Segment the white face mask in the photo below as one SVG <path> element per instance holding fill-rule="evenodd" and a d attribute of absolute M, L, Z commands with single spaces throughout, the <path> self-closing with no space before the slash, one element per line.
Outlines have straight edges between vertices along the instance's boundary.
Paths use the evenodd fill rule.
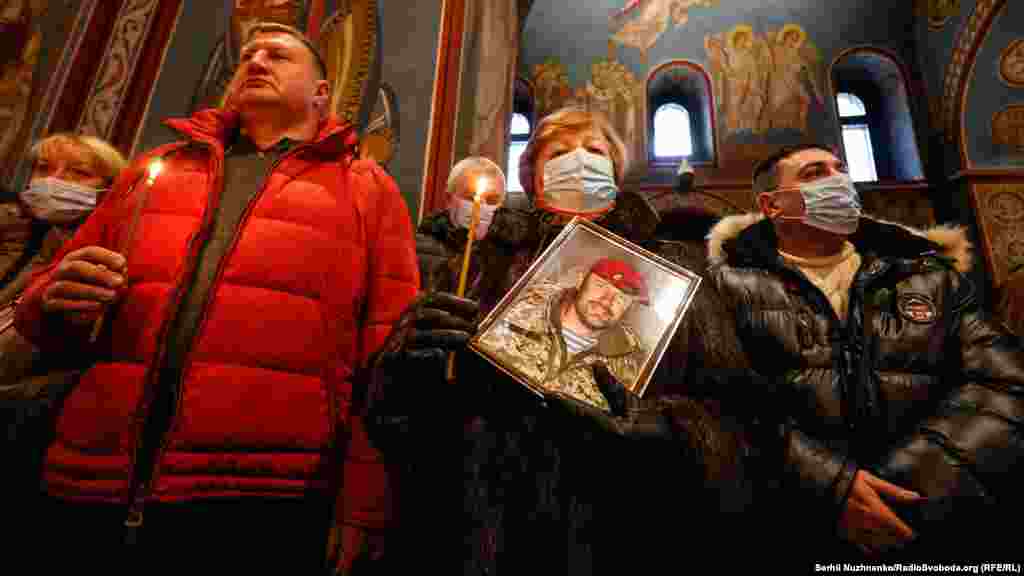
<path fill-rule="evenodd" d="M 841 235 L 849 235 L 857 230 L 862 211 L 858 193 L 850 177 L 845 174 L 838 174 L 798 186 L 803 198 L 805 210 L 804 216 L 779 216 L 780 219 L 799 220 L 810 226 Z"/>
<path fill-rule="evenodd" d="M 52 177 L 32 180 L 29 184 L 20 194 L 20 199 L 27 207 L 35 219 L 54 223 L 70 223 L 86 216 L 95 208 L 99 194 L 102 190 Z"/>
<path fill-rule="evenodd" d="M 473 201 L 457 197 L 450 203 L 448 210 L 449 217 L 454 225 L 458 228 L 469 228 L 472 222 Z M 481 202 L 478 222 L 475 233 L 475 239 L 479 240 L 485 237 L 497 210 L 498 206 Z"/>
<path fill-rule="evenodd" d="M 579 146 L 573 151 L 547 161 L 543 169 L 543 193 L 536 199 L 537 207 L 543 210 L 581 216 L 596 215 L 606 212 L 612 208 L 618 193 L 614 177 L 614 168 L 611 160 L 607 157 L 590 152 Z"/>

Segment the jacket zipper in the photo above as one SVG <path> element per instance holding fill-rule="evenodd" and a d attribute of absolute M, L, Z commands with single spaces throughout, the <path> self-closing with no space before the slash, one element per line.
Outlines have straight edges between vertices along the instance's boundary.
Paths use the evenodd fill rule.
<path fill-rule="evenodd" d="M 193 275 L 198 262 L 197 246 L 201 247 L 202 243 L 196 241 L 209 235 L 213 218 L 208 195 L 208 200 L 199 231 L 191 236 L 186 247 L 187 259 L 185 263 L 183 274 L 179 276 L 171 297 L 173 313 L 166 315 L 163 320 L 157 336 L 159 344 L 153 363 L 148 369 L 144 399 L 145 412 L 138 417 L 137 432 L 129 485 L 129 510 L 124 524 L 129 530 L 130 539 L 143 524 L 145 504 L 150 494 L 155 469 L 157 465 L 157 451 L 150 445 L 159 439 L 147 440 L 147 423 L 151 421 L 153 408 L 159 397 L 161 373 L 167 352 L 166 335 L 172 321 L 178 314 L 183 294 L 184 282 Z M 222 186 L 222 159 L 217 152 L 217 147 L 206 141 L 193 140 L 194 144 L 207 147 L 214 165 L 214 180 L 211 185 L 211 190 Z M 146 463 L 146 470 L 139 464 Z"/>
<path fill-rule="evenodd" d="M 854 327 L 849 324 L 851 313 L 855 308 L 860 307 L 862 324 L 868 322 L 863 305 L 868 287 L 888 271 L 888 266 L 883 266 L 880 270 L 870 273 L 865 272 L 866 268 L 863 263 L 861 269 L 857 271 L 851 285 L 848 304 L 847 326 L 839 328 L 843 337 L 838 343 L 830 336 L 834 346 L 839 345 L 841 362 L 841 391 L 845 401 L 853 401 L 853 414 L 848 413 L 847 426 L 853 430 L 855 421 L 858 417 L 859 405 L 850 393 L 857 393 L 849 387 L 849 375 L 845 374 L 853 365 L 853 359 L 846 356 L 853 352 L 848 350 Z M 836 334 L 837 327 L 841 326 L 840 320 L 824 293 L 816 286 L 800 271 L 789 268 L 777 263 L 775 268 L 783 273 L 791 275 L 807 289 L 812 290 L 819 307 L 823 307 L 827 310 L 830 320 L 830 334 Z M 865 348 L 861 353 L 858 364 L 859 378 L 865 378 L 865 358 L 869 351 Z M 861 342 L 861 347 L 866 347 L 869 343 Z"/>
<path fill-rule="evenodd" d="M 148 462 L 150 478 L 146 481 L 140 477 L 148 471 L 133 468 L 130 489 L 130 505 L 125 526 L 132 530 L 142 527 L 144 519 L 144 506 L 159 475 L 159 461 L 167 446 L 167 432 L 173 428 L 174 418 L 180 411 L 184 379 L 193 354 L 192 342 L 182 361 L 181 369 L 176 376 L 177 384 L 174 390 L 175 396 L 169 405 L 173 406 L 163 429 L 158 431 L 160 437 L 150 442 L 158 445 L 147 447 L 153 451 Z M 219 262 L 210 293 L 203 305 L 199 318 L 200 325 L 193 336 L 193 341 L 199 337 L 209 308 L 215 296 L 217 287 L 221 281 L 225 264 L 235 249 L 242 229 L 246 224 L 255 205 L 266 191 L 269 178 L 282 161 L 301 151 L 318 145 L 335 134 L 331 133 L 317 142 L 298 145 L 279 157 L 272 163 L 262 187 L 248 204 L 233 234 L 231 243 Z M 191 238 L 188 250 L 191 259 L 186 268 L 186 273 L 176 286 L 174 294 L 174 314 L 167 316 L 159 334 L 162 343 L 159 352 L 157 367 L 161 367 L 166 356 L 167 346 L 165 335 L 171 321 L 179 314 L 184 281 L 194 274 L 198 261 L 197 246 L 190 245 L 201 237 L 205 239 L 212 231 L 213 212 L 209 210 L 210 203 L 208 199 L 207 206 L 208 218 L 204 218 L 200 231 Z M 195 141 L 208 147 L 215 162 L 219 161 L 215 168 L 215 179 L 211 189 L 223 191 L 223 158 L 216 144 L 203 140 Z M 136 463 L 139 456 L 139 445 L 145 442 L 145 437 L 141 434 L 136 446 Z M 153 369 L 155 379 L 158 384 L 160 369 Z M 333 396 L 329 389 L 328 400 L 334 402 Z M 144 429 L 148 414 L 140 427 Z M 330 422 L 332 434 L 335 422 Z M 149 385 L 154 386 L 151 375 Z M 198 247 L 202 247 L 203 243 L 198 243 Z"/>

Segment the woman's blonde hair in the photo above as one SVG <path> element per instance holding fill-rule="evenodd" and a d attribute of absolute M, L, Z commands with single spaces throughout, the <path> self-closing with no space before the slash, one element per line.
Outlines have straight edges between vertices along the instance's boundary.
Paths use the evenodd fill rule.
<path fill-rule="evenodd" d="M 541 149 L 564 132 L 578 133 L 587 130 L 597 130 L 609 143 L 609 152 L 613 166 L 616 185 L 621 188 L 624 177 L 628 169 L 628 157 L 624 143 L 604 114 L 579 107 L 566 107 L 555 111 L 544 117 L 537 125 L 533 131 L 525 149 L 520 157 L 518 167 L 520 183 L 527 196 L 532 199 L 534 195 L 533 184 L 536 157 Z"/>
<path fill-rule="evenodd" d="M 29 153 L 29 160 L 33 163 L 50 150 L 57 146 L 71 146 L 88 152 L 91 157 L 90 160 L 96 170 L 105 180 L 109 187 L 117 176 L 127 165 L 126 159 L 117 149 L 107 142 L 97 137 L 67 132 L 59 132 L 41 139 L 32 146 Z"/>

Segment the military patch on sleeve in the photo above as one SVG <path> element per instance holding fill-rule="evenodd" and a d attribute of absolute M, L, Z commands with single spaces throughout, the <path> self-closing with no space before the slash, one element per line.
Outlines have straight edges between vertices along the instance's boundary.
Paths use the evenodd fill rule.
<path fill-rule="evenodd" d="M 897 308 L 901 316 L 912 322 L 925 324 L 934 322 L 937 315 L 937 310 L 935 304 L 930 297 L 920 294 L 913 293 L 911 294 L 903 294 L 898 297 Z"/>

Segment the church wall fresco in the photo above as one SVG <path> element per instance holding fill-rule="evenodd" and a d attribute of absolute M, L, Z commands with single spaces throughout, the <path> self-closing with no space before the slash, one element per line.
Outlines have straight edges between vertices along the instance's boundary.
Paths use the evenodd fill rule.
<path fill-rule="evenodd" d="M 184 116 L 200 108 L 219 105 L 237 61 L 237 52 L 248 27 L 261 18 L 295 25 L 320 42 L 332 78 L 337 79 L 332 106 L 339 112 L 351 113 L 353 121 L 374 133 L 362 150 L 382 161 L 397 181 L 411 209 L 415 215 L 424 173 L 424 154 L 431 109 L 430 95 L 433 86 L 439 29 L 441 0 L 261 0 L 217 0 L 208 2 L 185 2 L 167 49 L 148 110 L 143 120 L 135 150 L 145 150 L 169 141 L 177 137 L 161 123 L 168 117 Z M 401 146 L 398 137 L 399 115 L 402 127 Z"/>
<path fill-rule="evenodd" d="M 518 73 L 534 83 L 541 111 L 573 102 L 607 111 L 628 142 L 639 174 L 646 172 L 646 108 L 644 84 L 649 72 L 664 61 L 687 58 L 703 66 L 711 74 L 716 108 L 718 149 L 716 177 L 728 179 L 748 178 L 752 161 L 779 145 L 812 139 L 835 147 L 840 142 L 834 123 L 835 108 L 826 79 L 828 62 L 849 46 L 874 45 L 886 48 L 906 61 L 913 61 L 912 41 L 903 32 L 914 21 L 911 3 L 897 9 L 891 2 L 822 3 L 809 0 L 779 0 L 754 4 L 741 0 L 588 0 L 586 9 L 573 2 L 535 4 L 526 19 Z"/>
<path fill-rule="evenodd" d="M 67 76 L 73 53 L 83 35 L 94 1 L 16 0 L 0 0 L 0 187 L 11 191 L 19 186 L 23 177 L 21 168 L 27 148 L 48 122 Z"/>
<path fill-rule="evenodd" d="M 972 76 L 968 80 L 969 89 L 965 95 L 961 139 L 962 159 L 966 168 L 979 167 L 1014 167 L 1024 170 L 1024 119 L 1020 111 L 1024 103 L 1024 5 L 1013 0 L 1004 3 L 994 16 L 990 29 L 977 52 Z"/>

